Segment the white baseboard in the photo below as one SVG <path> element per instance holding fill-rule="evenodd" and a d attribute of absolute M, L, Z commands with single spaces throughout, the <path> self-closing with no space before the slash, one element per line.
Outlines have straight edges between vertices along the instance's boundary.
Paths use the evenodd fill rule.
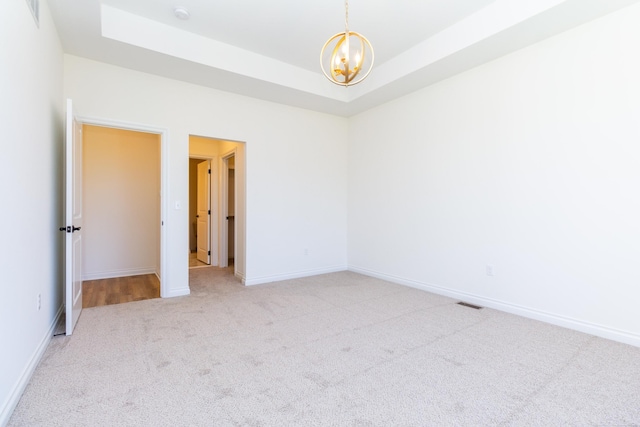
<path fill-rule="evenodd" d="M 339 266 L 334 266 L 316 269 L 294 271 L 294 272 L 280 274 L 253 278 L 246 278 L 245 276 L 244 283 L 245 285 L 249 286 L 273 282 L 317 275 L 348 270 L 346 265 L 337 265 Z"/>
<path fill-rule="evenodd" d="M 176 289 L 172 289 L 166 294 L 161 294 L 161 298 L 169 298 L 183 296 L 190 295 L 190 288 L 188 286 Z"/>
<path fill-rule="evenodd" d="M 158 275 L 157 269 L 154 265 L 154 267 L 139 268 L 129 269 L 124 269 L 104 271 L 97 272 L 91 273 L 83 273 L 82 281 L 93 280 L 132 276 L 150 274 L 154 274 Z"/>
<path fill-rule="evenodd" d="M 36 348 L 18 381 L 14 386 L 4 406 L 0 410 L 0 426 L 6 426 L 13 412 L 24 392 L 49 343 L 50 342 L 56 327 L 64 311 L 64 305 L 62 305 L 49 328 L 42 338 L 37 348 Z"/>
<path fill-rule="evenodd" d="M 240 282 L 244 285 L 246 285 L 246 278 L 244 274 L 244 273 L 236 271 L 234 274 L 235 276 L 236 277 L 242 281 Z"/>
<path fill-rule="evenodd" d="M 634 346 L 640 347 L 640 335 L 625 331 L 575 319 L 565 316 L 518 305 L 469 293 L 463 292 L 432 284 L 424 283 L 363 268 L 350 266 L 349 271 L 389 281 L 395 283 L 419 289 L 460 300 L 470 303 L 502 311 L 578 331 Z"/>

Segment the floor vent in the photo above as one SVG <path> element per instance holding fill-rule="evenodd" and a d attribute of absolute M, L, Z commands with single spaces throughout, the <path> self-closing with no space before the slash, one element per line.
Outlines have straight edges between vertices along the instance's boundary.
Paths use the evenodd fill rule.
<path fill-rule="evenodd" d="M 475 305 L 464 302 L 459 302 L 456 304 L 463 306 L 475 309 L 480 309 L 483 307 Z"/>

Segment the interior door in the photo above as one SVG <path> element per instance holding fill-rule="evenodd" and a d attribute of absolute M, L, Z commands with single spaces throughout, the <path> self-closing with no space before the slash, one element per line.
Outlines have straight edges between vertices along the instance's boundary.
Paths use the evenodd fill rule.
<path fill-rule="evenodd" d="M 65 232 L 65 299 L 66 335 L 71 335 L 80 315 L 82 308 L 82 195 L 82 131 L 81 124 L 75 119 L 72 106 L 72 101 L 68 98 L 66 117 L 65 162 L 65 227 L 60 228 Z"/>
<path fill-rule="evenodd" d="M 197 166 L 197 255 L 197 259 L 203 263 L 210 264 L 210 199 L 210 160 L 200 162 Z"/>

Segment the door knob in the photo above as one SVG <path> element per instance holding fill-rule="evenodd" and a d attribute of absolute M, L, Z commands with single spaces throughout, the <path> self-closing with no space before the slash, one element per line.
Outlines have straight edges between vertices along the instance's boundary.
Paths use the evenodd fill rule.
<path fill-rule="evenodd" d="M 65 227 L 61 227 L 60 226 L 59 231 L 65 231 L 68 233 L 72 233 L 81 229 L 81 227 L 69 226 Z"/>

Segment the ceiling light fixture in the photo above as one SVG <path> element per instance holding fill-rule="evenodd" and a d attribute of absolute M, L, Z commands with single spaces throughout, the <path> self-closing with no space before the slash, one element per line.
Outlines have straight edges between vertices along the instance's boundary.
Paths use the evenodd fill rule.
<path fill-rule="evenodd" d="M 190 14 L 188 10 L 186 8 L 182 7 L 177 7 L 175 8 L 174 9 L 174 14 L 178 19 L 183 20 L 187 20 L 190 18 Z"/>
<path fill-rule="evenodd" d="M 373 48 L 367 38 L 356 32 L 349 31 L 348 24 L 348 0 L 345 0 L 345 31 L 332 36 L 325 44 L 321 50 L 320 59 L 321 68 L 325 76 L 333 83 L 343 86 L 353 85 L 362 82 L 369 74 L 373 66 L 374 58 Z"/>

